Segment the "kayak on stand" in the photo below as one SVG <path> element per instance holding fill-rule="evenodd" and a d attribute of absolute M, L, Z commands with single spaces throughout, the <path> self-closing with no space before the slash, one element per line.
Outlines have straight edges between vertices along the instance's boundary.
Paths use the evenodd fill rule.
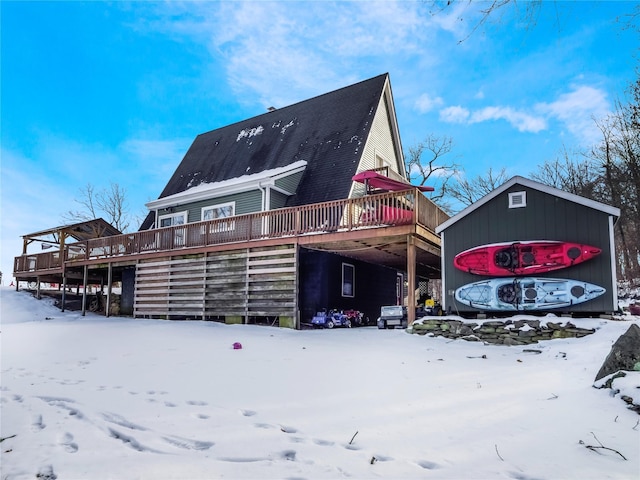
<path fill-rule="evenodd" d="M 518 241 L 483 245 L 466 250 L 456 255 L 454 259 L 455 268 L 474 274 L 490 276 L 521 275 L 535 275 L 572 266 L 586 261 L 600 254 L 602 249 L 596 247 L 572 242 L 550 241 Z"/>
<path fill-rule="evenodd" d="M 525 277 L 512 277 L 508 278 L 489 279 L 464 285 L 455 291 L 455 299 L 459 302 L 481 310 L 504 311 L 519 311 L 536 310 L 541 311 L 566 307 L 589 301 L 605 293 L 606 289 L 600 286 L 577 280 Z"/>

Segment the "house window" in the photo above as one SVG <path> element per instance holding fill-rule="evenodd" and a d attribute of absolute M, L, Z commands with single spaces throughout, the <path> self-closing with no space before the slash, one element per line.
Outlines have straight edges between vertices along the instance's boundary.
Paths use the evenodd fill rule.
<path fill-rule="evenodd" d="M 355 268 L 353 264 L 342 263 L 342 297 L 355 297 Z"/>
<path fill-rule="evenodd" d="M 171 236 L 170 231 L 161 235 L 160 242 L 163 248 L 172 248 L 186 245 L 185 244 L 185 228 L 175 228 L 173 231 L 173 236 Z M 187 222 L 187 211 L 172 213 L 159 216 L 159 223 L 160 227 L 174 227 L 186 224 Z"/>
<path fill-rule="evenodd" d="M 376 168 L 382 168 L 382 167 L 386 168 L 386 172 L 384 173 L 388 176 L 389 175 L 388 171 L 392 169 L 391 164 L 392 163 L 388 161 L 382 156 L 376 152 L 376 156 L 375 160 L 376 164 Z"/>
<path fill-rule="evenodd" d="M 202 221 L 212 220 L 216 220 L 234 216 L 235 214 L 235 202 L 215 205 L 202 208 L 202 214 L 201 212 Z M 235 227 L 234 222 L 230 221 L 223 221 L 219 222 L 214 222 L 210 231 L 226 231 L 233 230 Z"/>
<path fill-rule="evenodd" d="M 159 221 L 160 227 L 166 227 L 180 225 L 187 223 L 187 213 L 185 210 L 184 212 L 172 213 L 160 216 Z"/>
<path fill-rule="evenodd" d="M 396 305 L 403 305 L 404 295 L 404 278 L 403 274 L 398 273 L 397 275 L 396 282 Z"/>
<path fill-rule="evenodd" d="M 520 192 L 513 192 L 509 193 L 509 204 L 508 208 L 519 208 L 526 207 L 526 194 L 525 190 Z"/>

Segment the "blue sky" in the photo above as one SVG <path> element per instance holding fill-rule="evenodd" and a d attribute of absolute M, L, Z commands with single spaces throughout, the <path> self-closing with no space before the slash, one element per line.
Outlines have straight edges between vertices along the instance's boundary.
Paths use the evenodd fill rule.
<path fill-rule="evenodd" d="M 455 2 L 447 10 L 433 15 L 432 1 L 345 2 L 311 1 L 249 2 L 1 2 L 1 175 L 0 268 L 8 284 L 14 256 L 22 252 L 20 235 L 63 224 L 62 214 L 77 207 L 73 201 L 88 182 L 100 189 L 115 181 L 126 189 L 130 212 L 143 217 L 146 202 L 157 197 L 197 134 L 263 113 L 268 106 L 282 107 L 384 73 L 389 72 L 404 151 L 430 135 L 451 136 L 454 144 L 450 157 L 471 177 L 493 169 L 507 168 L 508 175 L 527 175 L 546 160 L 554 159 L 563 147 L 571 150 L 588 148 L 600 139 L 593 118 L 604 118 L 637 75 L 639 34 L 623 26 L 638 4 L 631 2 L 543 2 L 532 24 L 524 16 L 526 1 L 502 9 L 476 30 L 483 2 Z"/>

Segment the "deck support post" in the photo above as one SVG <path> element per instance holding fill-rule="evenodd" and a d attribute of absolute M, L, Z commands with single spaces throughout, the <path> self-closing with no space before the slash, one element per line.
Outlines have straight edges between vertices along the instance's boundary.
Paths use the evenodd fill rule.
<path fill-rule="evenodd" d="M 108 263 L 107 286 L 107 290 L 105 310 L 105 316 L 108 317 L 110 316 L 111 297 L 112 293 L 112 281 L 113 277 L 112 266 L 112 262 Z"/>
<path fill-rule="evenodd" d="M 407 275 L 408 289 L 407 312 L 407 322 L 409 327 L 415 320 L 415 311 L 416 301 L 415 297 L 416 279 L 416 247 L 412 236 L 408 235 L 407 238 Z"/>
<path fill-rule="evenodd" d="M 41 298 L 41 281 L 39 276 L 37 276 L 37 280 L 36 281 L 37 285 L 36 290 L 36 297 L 39 301 Z"/>
<path fill-rule="evenodd" d="M 85 316 L 86 312 L 86 302 L 87 292 L 88 270 L 88 265 L 85 265 L 83 271 L 83 284 L 82 305 L 82 316 Z"/>

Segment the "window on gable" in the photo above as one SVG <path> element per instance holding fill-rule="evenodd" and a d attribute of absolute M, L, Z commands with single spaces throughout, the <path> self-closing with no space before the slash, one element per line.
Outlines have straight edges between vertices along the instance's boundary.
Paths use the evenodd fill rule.
<path fill-rule="evenodd" d="M 235 202 L 228 203 L 215 205 L 202 208 L 202 214 L 201 212 L 202 221 L 213 220 L 218 220 L 235 216 Z M 236 227 L 233 221 L 217 221 L 212 223 L 210 231 L 214 232 L 217 231 L 227 231 L 232 230 Z"/>
<path fill-rule="evenodd" d="M 509 203 L 508 208 L 519 208 L 526 207 L 526 194 L 525 190 L 520 192 L 513 192 L 509 193 Z"/>
<path fill-rule="evenodd" d="M 392 168 L 391 163 L 381 155 L 378 153 L 376 153 L 375 158 L 375 167 L 378 168 L 385 168 L 385 175 L 389 175 L 388 171 L 393 169 Z"/>
<path fill-rule="evenodd" d="M 342 297 L 355 297 L 355 269 L 354 265 L 346 263 L 342 263 Z"/>

